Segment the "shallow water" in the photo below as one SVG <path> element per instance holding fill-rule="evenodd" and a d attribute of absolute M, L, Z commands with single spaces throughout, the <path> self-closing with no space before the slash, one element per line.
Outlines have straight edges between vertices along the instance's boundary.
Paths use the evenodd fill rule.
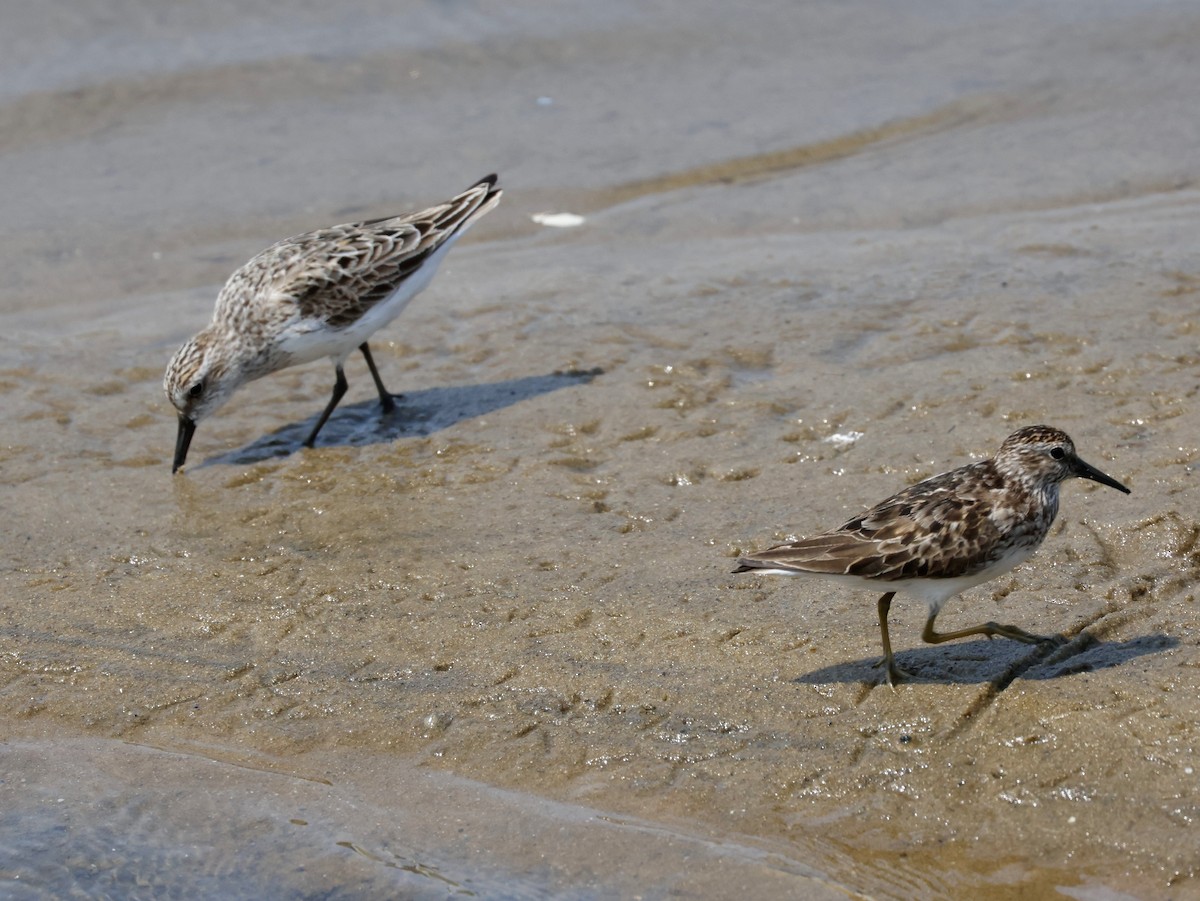
<path fill-rule="evenodd" d="M 4 812 L 0 817 L 0 854 L 8 897 L 95 895 L 248 898 L 411 897 L 590 898 L 614 895 L 664 897 L 713 891 L 732 893 L 748 882 L 816 898 L 845 898 L 845 894 L 779 848 L 739 844 L 732 835 L 715 839 L 690 831 L 498 789 L 375 754 L 308 755 L 299 770 L 276 772 L 272 758 L 225 755 L 224 759 L 109 741 L 63 740 L 52 743 L 13 741 L 0 748 Z M 371 786 L 370 793 L 327 776 L 331 764 L 337 772 L 350 763 Z M 499 822 L 518 823 L 518 828 L 497 829 Z"/>
<path fill-rule="evenodd" d="M 13 895 L 229 893 L 271 885 L 282 895 L 701 896 L 857 893 L 874 897 L 1184 897 L 1197 891 L 1197 520 L 1197 219 L 1194 84 L 1200 17 L 1189 4 L 1115 2 L 1068 10 L 1035 4 L 721 5 L 507 5 L 503 15 L 452 5 L 250 6 L 148 13 L 137 3 L 107 1 L 67 18 L 24 9 L 3 36 L 0 148 L 12 185 L 0 222 L 8 278 L 0 287 L 1 480 L 6 490 L 0 611 L 0 719 L 4 724 L 0 877 Z M 380 420 L 362 361 L 349 362 L 350 393 L 312 451 L 298 447 L 332 387 L 331 367 L 316 363 L 251 384 L 197 432 L 186 473 L 170 477 L 175 422 L 159 385 L 169 353 L 205 322 L 222 279 L 281 235 L 433 203 L 495 169 L 506 198 L 448 257 L 435 283 L 373 344 L 386 383 L 406 395 L 396 416 Z M 1089 483 L 1067 484 L 1059 524 L 1031 563 L 946 605 L 942 626 L 997 620 L 1068 639 L 1059 650 L 983 641 L 920 645 L 921 609 L 900 597 L 891 616 L 899 663 L 918 677 L 895 692 L 877 688 L 875 598 L 818 582 L 728 575 L 737 552 L 830 526 L 911 481 L 989 454 L 1017 426 L 1044 421 L 1068 430 L 1083 457 L 1134 489 L 1130 498 Z M 580 213 L 580 228 L 540 228 L 534 212 Z M 469 842 L 439 819 L 456 809 L 472 813 Z"/>

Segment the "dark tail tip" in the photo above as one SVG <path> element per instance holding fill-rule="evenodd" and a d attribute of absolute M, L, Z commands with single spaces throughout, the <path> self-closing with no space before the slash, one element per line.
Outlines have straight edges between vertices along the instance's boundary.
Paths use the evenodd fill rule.
<path fill-rule="evenodd" d="M 498 197 L 504 192 L 497 186 L 498 174 L 492 173 L 479 180 L 464 192 L 465 195 L 475 191 L 480 188 L 486 186 L 488 192 L 480 202 L 480 206 Z"/>
<path fill-rule="evenodd" d="M 737 574 L 747 572 L 756 568 L 739 562 L 738 567 L 731 572 L 731 574 Z"/>

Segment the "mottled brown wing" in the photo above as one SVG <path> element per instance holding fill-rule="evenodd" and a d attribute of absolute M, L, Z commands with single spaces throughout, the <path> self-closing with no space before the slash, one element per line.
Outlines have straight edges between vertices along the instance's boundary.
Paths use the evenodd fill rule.
<path fill-rule="evenodd" d="M 993 518 L 995 491 L 1002 483 L 1002 478 L 986 469 L 986 462 L 934 477 L 902 491 L 835 530 L 763 551 L 738 561 L 745 569 L 764 568 L 790 569 L 801 572 L 851 575 L 888 582 L 930 575 L 931 571 L 941 578 L 974 575 L 994 560 L 989 549 L 999 545 L 999 530 Z"/>
<path fill-rule="evenodd" d="M 296 252 L 307 254 L 309 263 L 291 272 L 281 290 L 290 294 L 303 317 L 323 317 L 331 327 L 340 328 L 357 321 L 370 307 L 392 295 L 410 275 L 419 268 L 448 235 L 441 235 L 441 240 L 431 240 L 430 232 L 417 225 L 402 224 L 397 226 L 355 226 L 354 230 L 339 234 L 337 228 L 314 233 L 306 246 L 298 247 Z"/>
<path fill-rule="evenodd" d="M 223 301 L 236 304 L 240 296 L 272 297 L 297 311 L 302 318 L 317 318 L 336 328 L 352 324 L 374 305 L 390 297 L 445 242 L 495 205 L 500 195 L 495 175 L 485 178 L 461 194 L 444 203 L 419 212 L 394 217 L 335 226 L 280 241 L 253 259 L 232 276 L 222 293 Z"/>
<path fill-rule="evenodd" d="M 388 298 L 443 244 L 471 221 L 492 207 L 500 193 L 495 187 L 496 175 L 490 175 L 459 195 L 444 203 L 419 212 L 330 228 L 302 238 L 304 245 L 300 250 L 312 263 L 298 277 L 293 294 L 303 317 L 328 311 L 326 322 L 333 327 L 343 327 L 357 320 L 372 306 Z"/>

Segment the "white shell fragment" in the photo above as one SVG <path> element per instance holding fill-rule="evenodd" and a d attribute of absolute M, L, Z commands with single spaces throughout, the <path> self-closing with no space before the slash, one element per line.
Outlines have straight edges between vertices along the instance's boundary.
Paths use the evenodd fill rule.
<path fill-rule="evenodd" d="M 823 439 L 823 443 L 829 443 L 839 450 L 852 446 L 864 437 L 865 433 L 854 431 L 849 431 L 842 433 L 835 433 Z"/>
<path fill-rule="evenodd" d="M 547 227 L 562 228 L 578 227 L 585 222 L 585 217 L 567 212 L 540 212 L 532 215 L 532 221 Z"/>

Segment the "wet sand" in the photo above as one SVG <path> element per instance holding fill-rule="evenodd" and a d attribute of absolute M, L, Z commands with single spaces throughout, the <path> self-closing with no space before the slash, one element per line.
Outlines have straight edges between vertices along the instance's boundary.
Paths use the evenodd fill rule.
<path fill-rule="evenodd" d="M 109 0 L 105 15 L 62 21 L 33 9 L 7 37 L 0 151 L 14 186 L 0 220 L 8 279 L 0 287 L 4 566 L 0 590 L 0 878 L 16 898 L 196 884 L 225 897 L 273 884 L 286 896 L 709 897 L 1185 898 L 1198 896 L 1197 518 L 1197 139 L 1193 95 L 1200 18 L 1188 4 L 1101 3 L 1079 18 L 1026 3 L 995 11 L 949 4 L 710 7 L 509 8 L 502 17 L 445 6 L 354 5 L 354 16 L 297 5 L 284 23 L 266 5 L 142 18 L 135 4 Z M 172 349 L 206 322 L 220 282 L 254 252 L 287 233 L 426 205 L 499 170 L 506 198 L 449 256 L 435 282 L 373 345 L 385 382 L 406 397 L 383 421 L 362 361 L 349 361 L 350 393 L 312 451 L 298 447 L 328 397 L 332 368 L 319 362 L 253 383 L 197 431 L 186 473 L 170 477 L 175 420 L 159 384 Z M 951 629 L 992 619 L 1068 639 L 1058 650 L 990 640 L 921 645 L 922 606 L 900 596 L 890 618 L 899 664 L 917 677 L 894 691 L 879 684 L 875 596 L 830 584 L 728 574 L 736 554 L 828 527 L 910 482 L 991 453 L 1014 428 L 1040 421 L 1068 430 L 1083 457 L 1134 489 L 1129 497 L 1090 483 L 1068 482 L 1055 530 L 1032 562 L 947 604 L 938 624 Z M 542 229 L 529 218 L 542 210 L 583 214 L 579 229 Z"/>

